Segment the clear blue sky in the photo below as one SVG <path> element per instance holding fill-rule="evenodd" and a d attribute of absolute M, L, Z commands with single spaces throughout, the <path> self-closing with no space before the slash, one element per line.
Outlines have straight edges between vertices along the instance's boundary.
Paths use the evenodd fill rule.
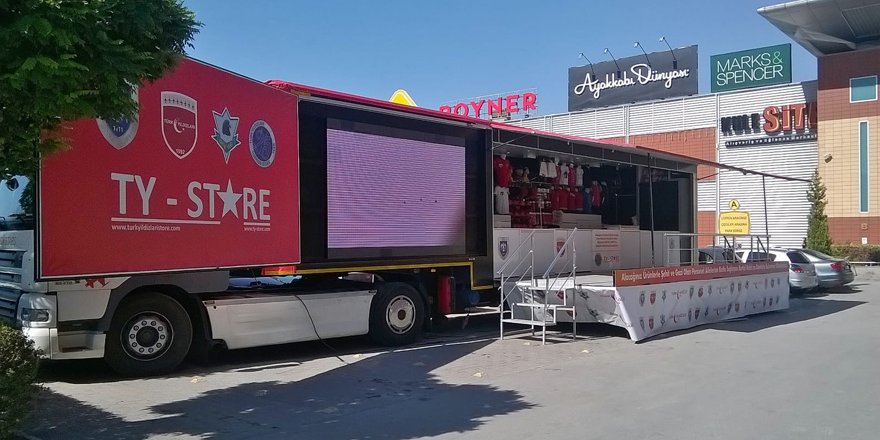
<path fill-rule="evenodd" d="M 663 1 L 635 0 L 620 2 L 594 0 L 568 1 L 510 1 L 412 0 L 352 1 L 185 0 L 204 25 L 189 55 L 259 80 L 280 79 L 387 100 L 396 88 L 405 88 L 420 106 L 434 108 L 448 101 L 515 90 L 537 88 L 540 115 L 567 111 L 567 67 L 586 63 L 577 56 L 581 51 L 595 63 L 609 59 L 602 51 L 608 46 L 617 58 L 640 54 L 632 43 L 639 40 L 648 52 L 666 49 L 657 39 L 664 35 L 673 47 L 699 45 L 700 93 L 709 93 L 708 65 L 710 55 L 782 43 L 793 42 L 793 81 L 816 79 L 816 59 L 755 12 L 759 7 L 781 2 L 769 0 L 676 0 Z"/>

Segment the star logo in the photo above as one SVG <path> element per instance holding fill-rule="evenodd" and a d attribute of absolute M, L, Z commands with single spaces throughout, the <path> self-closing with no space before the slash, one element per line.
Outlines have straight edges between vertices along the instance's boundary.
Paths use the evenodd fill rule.
<path fill-rule="evenodd" d="M 237 203 L 241 198 L 243 194 L 234 192 L 231 184 L 231 180 L 228 180 L 226 190 L 222 192 L 217 192 L 223 203 L 223 208 L 221 218 L 225 216 L 229 211 L 238 218 L 237 207 Z"/>
<path fill-rule="evenodd" d="M 87 288 L 98 288 L 106 286 L 108 284 L 105 278 L 96 278 L 94 279 L 87 279 L 85 280 L 85 284 Z"/>
<path fill-rule="evenodd" d="M 225 162 L 228 164 L 230 154 L 237 146 L 241 144 L 237 133 L 240 118 L 231 116 L 227 108 L 224 108 L 222 114 L 212 110 L 215 126 L 214 133 L 212 137 L 223 152 Z"/>

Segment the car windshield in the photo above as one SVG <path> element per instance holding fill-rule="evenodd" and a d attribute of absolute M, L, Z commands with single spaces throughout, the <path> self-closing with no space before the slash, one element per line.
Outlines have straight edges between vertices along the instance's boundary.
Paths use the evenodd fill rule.
<path fill-rule="evenodd" d="M 818 251 L 808 249 L 804 249 L 800 251 L 808 257 L 813 257 L 818 260 L 836 260 L 836 258 L 823 253 Z"/>
<path fill-rule="evenodd" d="M 32 181 L 26 177 L 22 176 L 17 176 L 0 182 L 0 230 L 29 230 L 34 228 L 34 206 L 34 186 Z"/>

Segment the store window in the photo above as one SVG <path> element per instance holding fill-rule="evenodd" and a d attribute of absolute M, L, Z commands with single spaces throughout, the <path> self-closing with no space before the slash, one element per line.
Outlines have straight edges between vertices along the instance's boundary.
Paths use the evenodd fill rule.
<path fill-rule="evenodd" d="M 850 79 L 850 102 L 855 103 L 855 102 L 872 101 L 877 100 L 877 90 L 878 78 L 876 75 Z"/>
<path fill-rule="evenodd" d="M 859 177 L 860 199 L 860 212 L 867 213 L 869 208 L 868 199 L 868 178 L 869 174 L 868 157 L 868 121 L 859 121 Z"/>

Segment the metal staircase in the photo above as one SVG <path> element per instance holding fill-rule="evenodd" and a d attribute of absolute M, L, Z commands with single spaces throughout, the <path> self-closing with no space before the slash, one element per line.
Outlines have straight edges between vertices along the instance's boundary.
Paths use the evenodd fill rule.
<path fill-rule="evenodd" d="M 572 319 L 572 339 L 576 339 L 576 310 L 574 302 L 577 295 L 572 295 L 569 304 L 569 295 L 565 294 L 564 287 L 568 281 L 575 281 L 577 270 L 577 256 L 574 240 L 576 228 L 569 232 L 565 242 L 557 252 L 554 259 L 540 279 L 535 278 L 534 245 L 534 230 L 523 240 L 511 254 L 511 258 L 499 269 L 501 298 L 499 306 L 500 318 L 500 339 L 504 338 L 504 324 L 529 325 L 534 336 L 536 327 L 540 327 L 542 344 L 545 345 L 547 328 L 557 325 L 558 312 L 570 312 Z M 571 251 L 570 269 L 565 267 L 555 272 L 556 265 L 567 251 Z M 548 297 L 556 292 L 561 289 L 562 304 L 548 304 Z M 524 318 L 514 317 L 517 309 L 526 309 L 529 315 Z M 505 311 L 504 304 L 508 302 L 509 308 Z M 527 261 L 528 267 L 523 266 Z M 512 268 L 507 270 L 512 263 Z"/>

